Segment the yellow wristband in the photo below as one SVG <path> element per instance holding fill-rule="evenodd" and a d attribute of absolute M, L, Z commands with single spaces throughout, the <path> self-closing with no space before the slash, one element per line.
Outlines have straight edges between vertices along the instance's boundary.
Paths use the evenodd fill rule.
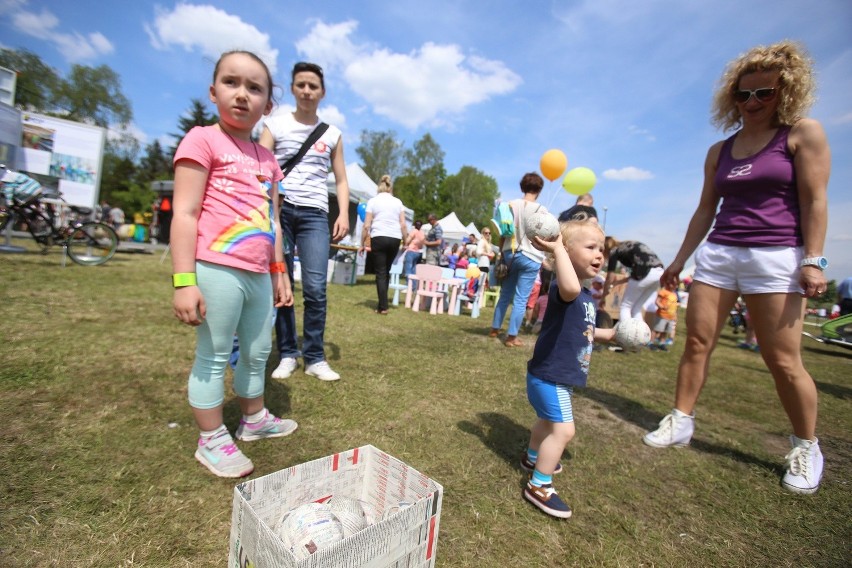
<path fill-rule="evenodd" d="M 175 288 L 190 286 L 196 286 L 197 282 L 196 273 L 177 273 L 173 275 L 173 284 Z"/>

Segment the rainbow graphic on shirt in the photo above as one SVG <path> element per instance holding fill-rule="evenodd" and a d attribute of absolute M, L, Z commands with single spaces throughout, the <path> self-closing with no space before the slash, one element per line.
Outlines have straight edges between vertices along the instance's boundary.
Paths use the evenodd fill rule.
<path fill-rule="evenodd" d="M 225 228 L 212 242 L 209 249 L 216 252 L 227 254 L 244 243 L 257 239 L 268 242 L 270 246 L 274 244 L 274 234 L 268 211 L 271 211 L 271 202 L 265 205 L 266 212 L 261 209 L 251 209 L 246 216 L 238 216 L 230 226 Z M 258 175 L 259 187 L 265 196 L 269 195 L 271 188 L 271 180 L 265 176 Z"/>

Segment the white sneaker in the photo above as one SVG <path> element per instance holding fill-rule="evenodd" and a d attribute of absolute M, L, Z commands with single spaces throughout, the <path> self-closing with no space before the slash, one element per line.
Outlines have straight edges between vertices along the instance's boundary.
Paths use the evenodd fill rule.
<path fill-rule="evenodd" d="M 670 446 L 681 447 L 688 445 L 694 432 L 694 414 L 687 415 L 676 409 L 671 413 L 662 419 L 657 430 L 647 433 L 643 439 L 644 443 L 650 446 L 659 448 L 670 447 Z"/>
<path fill-rule="evenodd" d="M 284 379 L 289 378 L 298 366 L 297 360 L 295 358 L 287 357 L 282 357 L 278 366 L 271 374 L 272 378 L 277 379 Z"/>
<path fill-rule="evenodd" d="M 326 361 L 320 361 L 306 367 L 305 372 L 306 374 L 317 378 L 324 381 L 335 381 L 340 379 L 340 375 L 331 369 Z"/>
<path fill-rule="evenodd" d="M 787 470 L 782 480 L 782 486 L 789 491 L 802 494 L 811 494 L 817 491 L 823 471 L 823 457 L 818 444 L 818 440 L 813 441 L 800 439 L 794 436 L 789 437 L 794 448 L 785 456 Z"/>

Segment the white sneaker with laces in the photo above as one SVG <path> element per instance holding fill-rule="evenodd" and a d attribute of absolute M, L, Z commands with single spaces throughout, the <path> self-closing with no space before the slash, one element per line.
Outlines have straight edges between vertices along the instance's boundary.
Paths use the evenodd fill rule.
<path fill-rule="evenodd" d="M 661 448 L 673 446 L 676 447 L 683 447 L 688 445 L 694 432 L 694 413 L 689 415 L 685 414 L 677 409 L 673 409 L 672 413 L 662 419 L 657 430 L 648 433 L 644 436 L 643 440 L 645 444 L 653 447 Z"/>
<path fill-rule="evenodd" d="M 277 379 L 284 379 L 289 378 L 298 366 L 297 360 L 295 358 L 287 357 L 282 357 L 278 366 L 272 373 L 272 378 Z"/>
<path fill-rule="evenodd" d="M 335 381 L 340 379 L 340 375 L 331 369 L 327 361 L 319 361 L 321 362 L 314 363 L 306 367 L 305 372 L 306 374 L 317 378 L 324 381 Z"/>
<path fill-rule="evenodd" d="M 802 494 L 812 494 L 818 490 L 823 470 L 824 460 L 816 438 L 814 441 L 800 439 L 795 436 L 790 436 L 793 448 L 785 457 L 787 470 L 782 480 L 782 486 L 789 491 Z"/>

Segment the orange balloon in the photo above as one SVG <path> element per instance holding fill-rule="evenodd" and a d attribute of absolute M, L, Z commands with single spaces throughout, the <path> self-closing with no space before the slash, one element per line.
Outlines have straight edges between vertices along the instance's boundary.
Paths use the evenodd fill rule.
<path fill-rule="evenodd" d="M 560 150 L 556 149 L 550 149 L 543 154 L 540 161 L 540 168 L 544 177 L 551 181 L 553 181 L 562 175 L 566 168 L 568 163 L 566 155 Z"/>

